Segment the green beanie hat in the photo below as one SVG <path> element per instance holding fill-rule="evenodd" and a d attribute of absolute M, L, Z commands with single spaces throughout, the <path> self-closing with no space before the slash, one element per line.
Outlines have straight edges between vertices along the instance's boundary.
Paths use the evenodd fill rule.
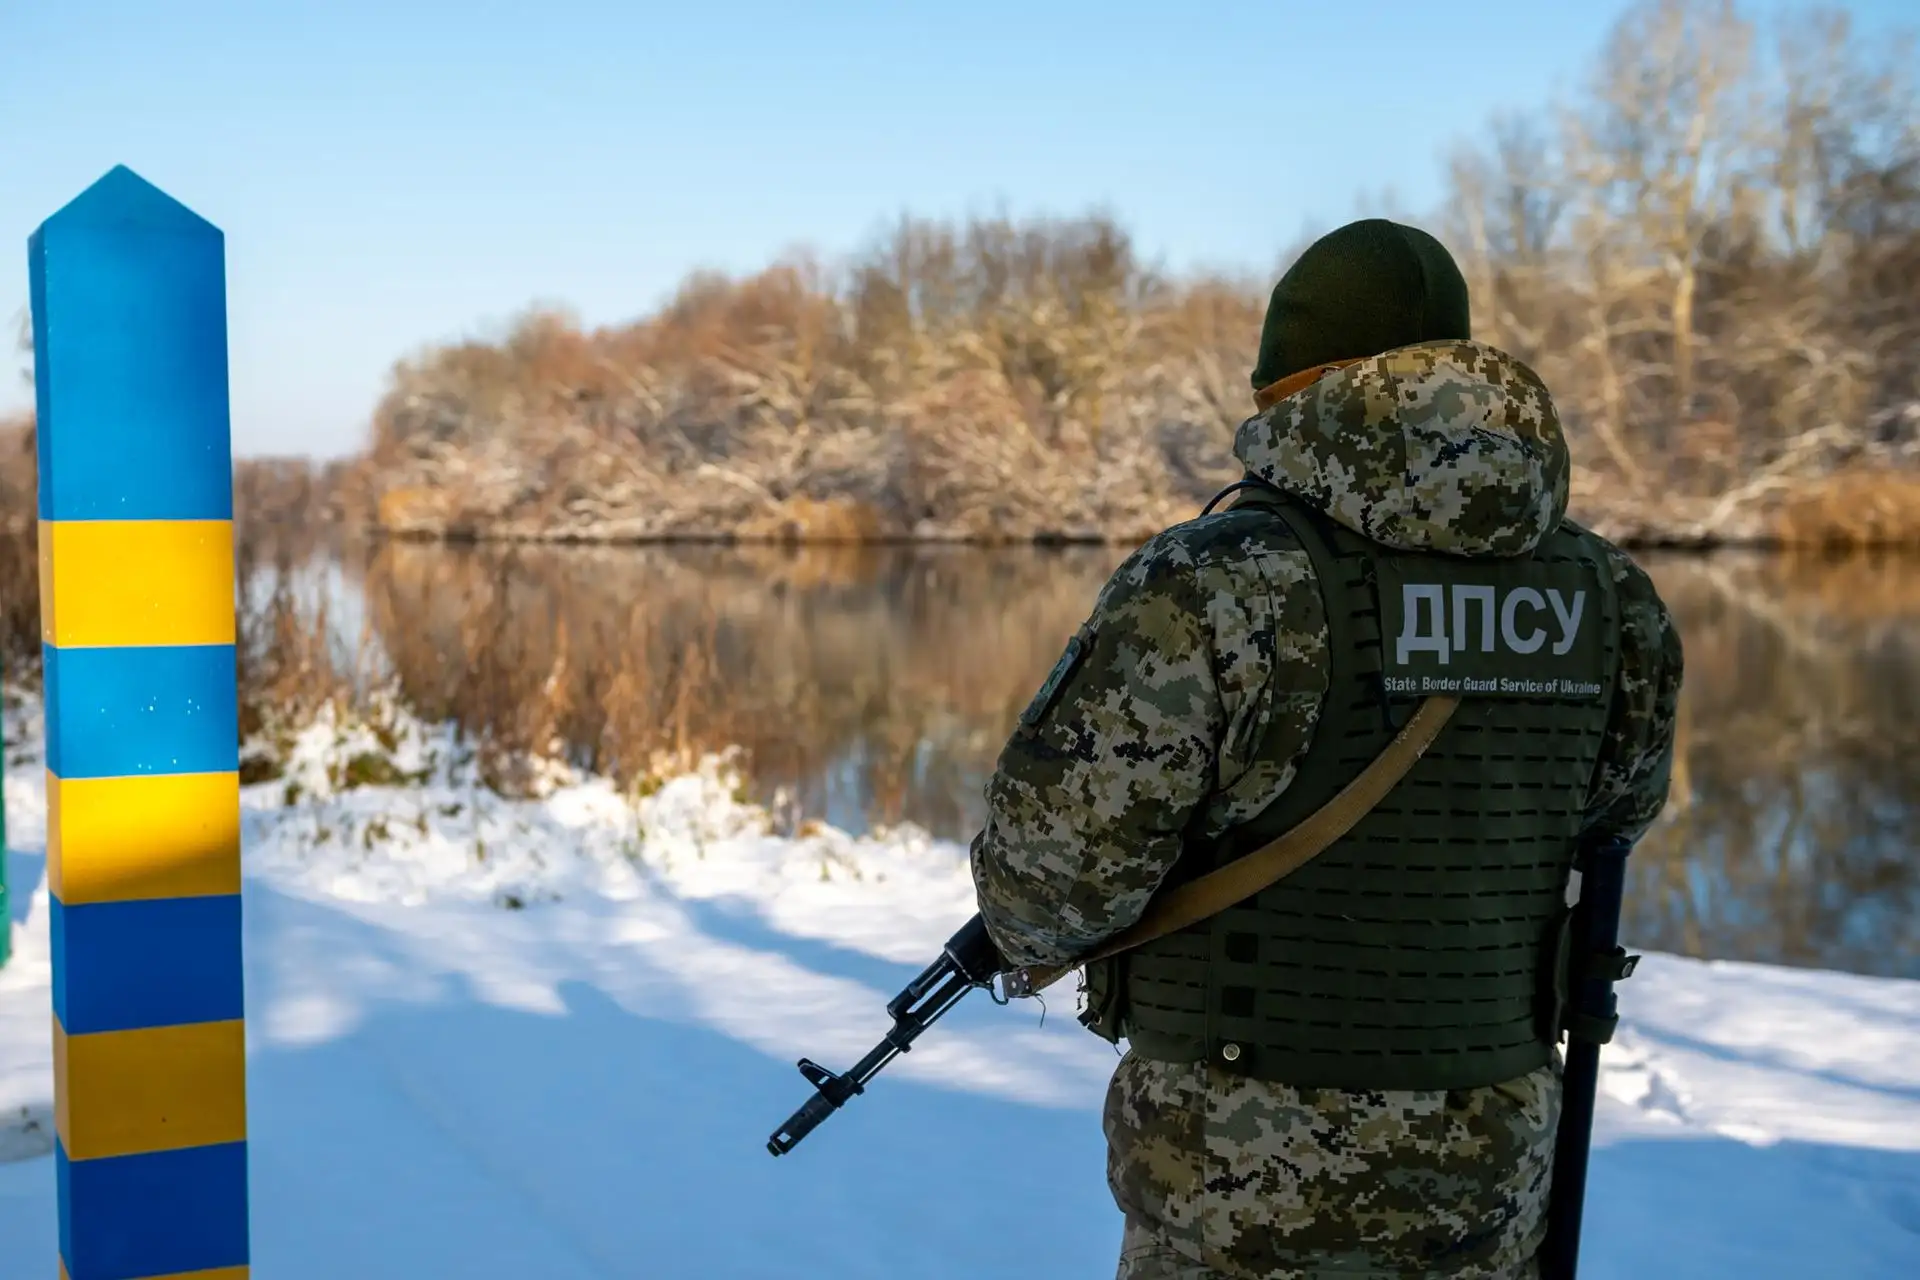
<path fill-rule="evenodd" d="M 1322 365 L 1365 358 L 1412 343 L 1470 338 L 1468 286 L 1448 251 L 1429 233 L 1384 219 L 1368 219 L 1344 225 L 1310 245 L 1275 286 L 1264 321 L 1257 362 L 1250 379 L 1256 392 L 1296 373 Z"/>

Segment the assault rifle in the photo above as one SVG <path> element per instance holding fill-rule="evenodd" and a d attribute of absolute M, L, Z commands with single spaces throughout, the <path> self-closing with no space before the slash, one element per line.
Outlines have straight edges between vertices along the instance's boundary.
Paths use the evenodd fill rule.
<path fill-rule="evenodd" d="M 886 1006 L 894 1025 L 880 1043 L 843 1076 L 804 1058 L 798 1068 L 816 1093 L 769 1139 L 768 1149 L 776 1157 L 788 1151 L 850 1098 L 864 1091 L 866 1082 L 971 990 L 988 987 L 1003 973 L 1003 999 L 1031 996 L 1073 970 L 1184 928 L 1247 898 L 1298 868 L 1344 834 L 1401 779 L 1456 709 L 1458 698 L 1438 695 L 1425 699 L 1384 750 L 1350 783 L 1300 824 L 1258 849 L 1178 887 L 1156 901 L 1135 924 L 1071 964 L 1008 969 L 977 915 L 948 940 L 940 957 Z"/>
<path fill-rule="evenodd" d="M 1548 1231 L 1540 1256 L 1542 1280 L 1576 1280 L 1596 1095 L 1600 1047 L 1610 1041 L 1618 1021 L 1613 983 L 1631 975 L 1640 957 L 1627 954 L 1618 941 L 1626 863 L 1632 846 L 1626 840 L 1611 838 L 1582 846 L 1580 853 L 1581 891 L 1570 922 L 1570 984 L 1562 1115 L 1558 1127 L 1553 1179 L 1547 1213 Z"/>
<path fill-rule="evenodd" d="M 1394 787 L 1444 726 L 1459 703 L 1455 696 L 1427 697 L 1391 741 L 1357 777 L 1300 824 L 1256 850 L 1194 880 L 1184 882 L 1156 901 L 1134 925 L 1067 966 L 1038 966 L 1005 971 L 1002 999 L 1031 996 L 1072 970 L 1112 956 L 1205 919 L 1279 881 L 1338 839 Z M 851 1098 L 886 1064 L 909 1049 L 916 1037 L 974 988 L 989 988 L 1006 966 L 977 915 L 947 941 L 941 956 L 887 1006 L 894 1025 L 880 1043 L 845 1075 L 836 1074 L 805 1058 L 797 1066 L 817 1092 L 768 1141 L 768 1150 L 777 1158 Z"/>
<path fill-rule="evenodd" d="M 945 943 L 941 956 L 901 991 L 886 1007 L 893 1024 L 880 1043 L 844 1075 L 834 1073 L 803 1057 L 797 1065 L 801 1073 L 815 1088 L 815 1094 L 768 1139 L 767 1148 L 776 1157 L 788 1151 L 852 1097 L 863 1092 L 866 1083 L 899 1054 L 907 1052 L 915 1039 L 970 991 L 990 987 L 1004 963 L 986 931 L 982 918 L 977 914 Z"/>
<path fill-rule="evenodd" d="M 1617 940 L 1630 842 L 1612 838 L 1583 845 L 1576 864 L 1581 872 L 1581 892 L 1567 927 L 1569 990 L 1562 1114 L 1557 1133 L 1554 1173 L 1547 1212 L 1548 1232 L 1540 1254 L 1542 1280 L 1576 1280 L 1601 1045 L 1610 1042 L 1618 1021 L 1614 983 L 1631 975 L 1640 957 L 1627 954 Z M 797 1066 L 816 1091 L 768 1140 L 768 1150 L 776 1157 L 785 1153 L 856 1094 L 889 1062 L 909 1049 L 916 1038 L 974 988 L 990 988 L 1006 967 L 977 914 L 945 943 L 941 955 L 886 1006 L 893 1025 L 877 1046 L 845 1074 L 837 1074 L 803 1057 Z M 1058 971 L 1006 971 L 1007 995 L 1024 995 L 1058 976 Z"/>

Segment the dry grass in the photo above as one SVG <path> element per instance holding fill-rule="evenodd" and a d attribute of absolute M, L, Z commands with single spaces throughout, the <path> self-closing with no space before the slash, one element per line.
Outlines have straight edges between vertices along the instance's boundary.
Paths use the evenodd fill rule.
<path fill-rule="evenodd" d="M 342 634 L 328 568 L 353 550 L 333 534 L 337 477 L 302 460 L 243 460 L 235 469 L 237 675 L 240 738 L 256 748 L 241 765 L 249 782 L 273 775 L 291 735 L 326 708 L 346 717 L 372 715 L 391 682 L 399 682 L 404 703 L 433 721 L 450 721 L 471 739 L 487 783 L 510 795 L 526 789 L 533 757 L 559 754 L 628 779 L 664 772 L 730 744 L 738 736 L 718 687 L 712 627 L 662 630 L 632 596 L 618 614 L 597 611 L 586 624 L 550 614 L 552 626 L 537 625 L 540 592 L 508 562 L 478 574 L 397 581 L 375 569 L 366 622 L 358 634 Z M 34 444 L 30 423 L 0 424 L 0 659 L 10 680 L 38 685 L 41 650 Z"/>
<path fill-rule="evenodd" d="M 829 552 L 714 548 L 651 549 L 443 548 L 393 543 L 381 546 L 359 571 L 372 625 L 405 700 L 431 718 L 451 718 L 514 754 L 563 750 L 577 763 L 627 780 L 656 775 L 711 749 L 738 747 L 758 784 L 798 785 L 834 767 L 859 769 L 863 789 L 881 797 L 882 816 L 901 817 L 906 792 L 931 747 L 947 769 L 989 766 L 1009 726 L 1114 565 L 1111 551 L 915 554 L 850 545 Z"/>
<path fill-rule="evenodd" d="M 37 680 L 41 657 L 41 625 L 38 586 L 37 537 L 32 529 L 23 530 L 0 524 L 0 660 L 8 679 Z"/>
<path fill-rule="evenodd" d="M 37 526 L 37 479 L 32 428 L 27 421 L 0 421 L 0 661 L 8 678 L 37 681 L 41 657 L 41 639 Z"/>
<path fill-rule="evenodd" d="M 1780 542 L 1812 548 L 1842 550 L 1895 546 L 1920 547 L 1920 473 L 1851 470 L 1804 484 L 1783 497 L 1771 518 L 1771 532 Z"/>
<path fill-rule="evenodd" d="M 383 548 L 365 570 L 368 629 L 405 704 L 431 721 L 451 721 L 475 741 L 486 781 L 506 795 L 525 791 L 532 761 L 555 756 L 626 781 L 661 775 L 738 742 L 737 700 L 726 696 L 718 672 L 715 619 L 678 612 L 666 621 L 656 615 L 656 602 L 625 598 L 604 611 L 570 612 L 557 607 L 553 586 L 525 569 L 515 555 L 435 554 L 430 561 L 408 546 Z"/>
<path fill-rule="evenodd" d="M 326 590 L 315 586 L 309 564 L 276 564 L 253 580 L 262 584 L 258 600 L 241 602 L 240 731 L 255 751 L 242 765 L 248 781 L 275 776 L 293 733 L 329 708 L 338 719 L 379 723 L 395 704 L 430 722 L 451 724 L 471 748 L 481 782 L 503 796 L 531 795 L 543 760 L 561 759 L 632 784 L 671 775 L 711 753 L 737 751 L 739 699 L 729 697 L 719 677 L 714 627 L 696 617 L 666 629 L 636 605 L 576 632 L 566 616 L 542 615 L 538 588 L 510 564 L 477 565 L 474 573 L 399 585 L 376 566 L 368 583 L 366 623 L 356 637 L 340 633 Z"/>

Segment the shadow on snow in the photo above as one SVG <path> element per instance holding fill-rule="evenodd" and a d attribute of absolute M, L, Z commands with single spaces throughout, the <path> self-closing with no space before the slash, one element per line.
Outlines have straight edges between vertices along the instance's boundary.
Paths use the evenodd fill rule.
<path fill-rule="evenodd" d="M 613 1280 L 634 1275 L 845 1278 L 1098 1277 L 1112 1275 L 1120 1222 L 1106 1191 L 1097 1114 L 1036 1107 L 886 1077 L 789 1156 L 773 1159 L 765 1138 L 806 1096 L 794 1067 L 702 1026 L 632 1013 L 584 980 L 558 983 L 564 1014 L 525 1013 L 488 1003 L 463 975 L 451 975 L 434 1003 L 370 998 L 350 1031 L 311 1045 L 260 1042 L 250 1064 L 253 1254 L 260 1272 L 289 1280 L 459 1275 L 465 1280 Z M 1920 1155 L 1791 1142 L 1758 1148 L 1720 1137 L 1620 1140 L 1596 1150 L 1583 1277 L 1909 1276 L 1920 1262 Z M 250 1012 L 264 1012 L 277 997 L 266 932 L 302 931 L 340 953 L 410 964 L 394 933 L 340 911 L 249 880 Z M 0 1237 L 21 1274 L 52 1274 L 55 1224 L 51 1161 L 0 1166 Z M 796 942 L 735 914 L 690 906 L 715 933 L 841 966 L 841 949 Z M 861 976 L 894 978 L 913 969 L 881 964 Z"/>

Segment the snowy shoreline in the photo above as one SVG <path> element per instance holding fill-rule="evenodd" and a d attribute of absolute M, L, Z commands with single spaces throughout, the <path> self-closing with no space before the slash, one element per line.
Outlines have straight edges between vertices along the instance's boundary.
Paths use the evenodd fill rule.
<path fill-rule="evenodd" d="M 883 1005 L 972 910 L 964 847 L 909 829 L 856 838 L 824 827 L 781 836 L 717 760 L 641 794 L 554 768 L 535 799 L 508 801 L 480 789 L 446 736 L 400 718 L 388 738 L 316 724 L 296 742 L 286 775 L 243 792 L 254 1259 L 262 1276 L 513 1278 L 1111 1276 L 1119 1223 L 1104 1186 L 1098 1112 L 1114 1051 L 1074 1025 L 1070 994 L 1040 1011 L 972 998 L 790 1157 L 774 1162 L 763 1140 L 806 1095 L 795 1057 L 844 1068 L 885 1030 Z M 1606 1055 L 1584 1277 L 1890 1277 L 1920 1274 L 1920 983 L 1654 955 L 1622 990 L 1624 1028 Z M 44 797 L 37 708 L 9 705 L 5 781 L 16 958 L 0 975 L 0 1276 L 52 1275 L 55 1252 Z M 375 749 L 418 784 L 339 788 L 346 760 Z"/>

